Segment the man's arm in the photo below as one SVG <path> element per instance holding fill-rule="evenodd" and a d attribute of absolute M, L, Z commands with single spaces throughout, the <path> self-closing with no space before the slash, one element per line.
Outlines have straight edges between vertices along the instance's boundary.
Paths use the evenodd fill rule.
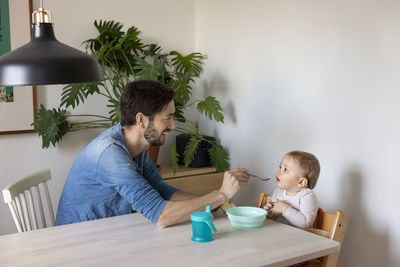
<path fill-rule="evenodd" d="M 198 196 L 191 194 L 181 190 L 177 191 L 171 196 L 170 201 L 174 201 L 189 200 L 198 197 Z"/>
<path fill-rule="evenodd" d="M 247 174 L 247 170 L 239 168 L 225 172 L 223 182 L 221 188 L 217 191 L 212 192 L 202 196 L 184 200 L 176 200 L 182 197 L 189 197 L 189 194 L 185 193 L 177 193 L 183 191 L 178 191 L 172 196 L 171 200 L 167 202 L 157 221 L 157 226 L 161 228 L 186 221 L 190 220 L 190 215 L 194 212 L 204 210 L 206 205 L 210 205 L 211 209 L 215 209 L 229 200 L 234 196 L 241 186 L 247 183 L 249 178 Z"/>
<path fill-rule="evenodd" d="M 203 196 L 195 198 L 189 200 L 175 201 L 168 201 L 165 206 L 158 220 L 157 225 L 158 227 L 163 228 L 175 224 L 183 222 L 190 220 L 190 215 L 194 212 L 199 211 L 204 209 L 206 205 L 210 205 L 212 210 L 219 206 L 223 204 L 227 200 L 226 196 L 222 193 L 218 191 L 214 191 Z"/>

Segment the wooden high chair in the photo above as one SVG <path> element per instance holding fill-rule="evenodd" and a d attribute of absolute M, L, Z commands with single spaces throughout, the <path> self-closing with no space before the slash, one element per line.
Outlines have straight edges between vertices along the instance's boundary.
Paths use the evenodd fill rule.
<path fill-rule="evenodd" d="M 302 228 L 303 230 L 337 241 L 342 244 L 346 230 L 348 222 L 348 215 L 340 211 L 336 211 L 335 213 L 330 213 L 326 212 L 319 208 L 317 215 L 312 228 Z M 329 267 L 333 266 L 340 267 L 337 263 L 339 252 L 334 254 L 328 255 L 321 258 L 311 260 L 306 263 L 305 267 Z M 257 207 L 263 208 L 267 202 L 269 195 L 261 192 L 257 203 Z"/>

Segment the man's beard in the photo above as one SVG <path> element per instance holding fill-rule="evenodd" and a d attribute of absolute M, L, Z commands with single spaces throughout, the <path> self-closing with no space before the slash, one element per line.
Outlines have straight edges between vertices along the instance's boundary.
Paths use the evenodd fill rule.
<path fill-rule="evenodd" d="M 164 144 L 165 140 L 163 141 L 160 139 L 161 135 L 161 133 L 159 136 L 154 126 L 154 125 L 153 121 L 149 121 L 148 127 L 146 129 L 144 133 L 144 138 L 149 142 L 150 146 L 160 146 Z"/>

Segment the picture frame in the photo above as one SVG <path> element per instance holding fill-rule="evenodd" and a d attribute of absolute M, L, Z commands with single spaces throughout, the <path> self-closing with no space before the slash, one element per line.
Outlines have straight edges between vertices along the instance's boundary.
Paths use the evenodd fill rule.
<path fill-rule="evenodd" d="M 32 125 L 35 119 L 36 111 L 36 86 L 15 86 L 13 87 L 4 87 L 0 88 L 0 135 L 5 134 L 16 134 L 33 132 L 34 128 Z M 31 37 L 31 28 L 32 0 L 0 0 L 0 56 L 23 45 L 29 42 Z"/>

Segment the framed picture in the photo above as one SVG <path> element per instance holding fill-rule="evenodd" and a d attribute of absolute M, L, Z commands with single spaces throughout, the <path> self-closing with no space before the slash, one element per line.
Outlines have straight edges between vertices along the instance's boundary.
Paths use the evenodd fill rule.
<path fill-rule="evenodd" d="M 8 134 L 32 132 L 35 127 L 31 126 L 34 121 L 36 110 L 36 88 L 33 86 L 24 86 L 4 87 L 0 86 L 0 134 Z M 32 0 L 0 0 L 0 56 L 29 42 L 31 35 L 31 26 Z"/>

